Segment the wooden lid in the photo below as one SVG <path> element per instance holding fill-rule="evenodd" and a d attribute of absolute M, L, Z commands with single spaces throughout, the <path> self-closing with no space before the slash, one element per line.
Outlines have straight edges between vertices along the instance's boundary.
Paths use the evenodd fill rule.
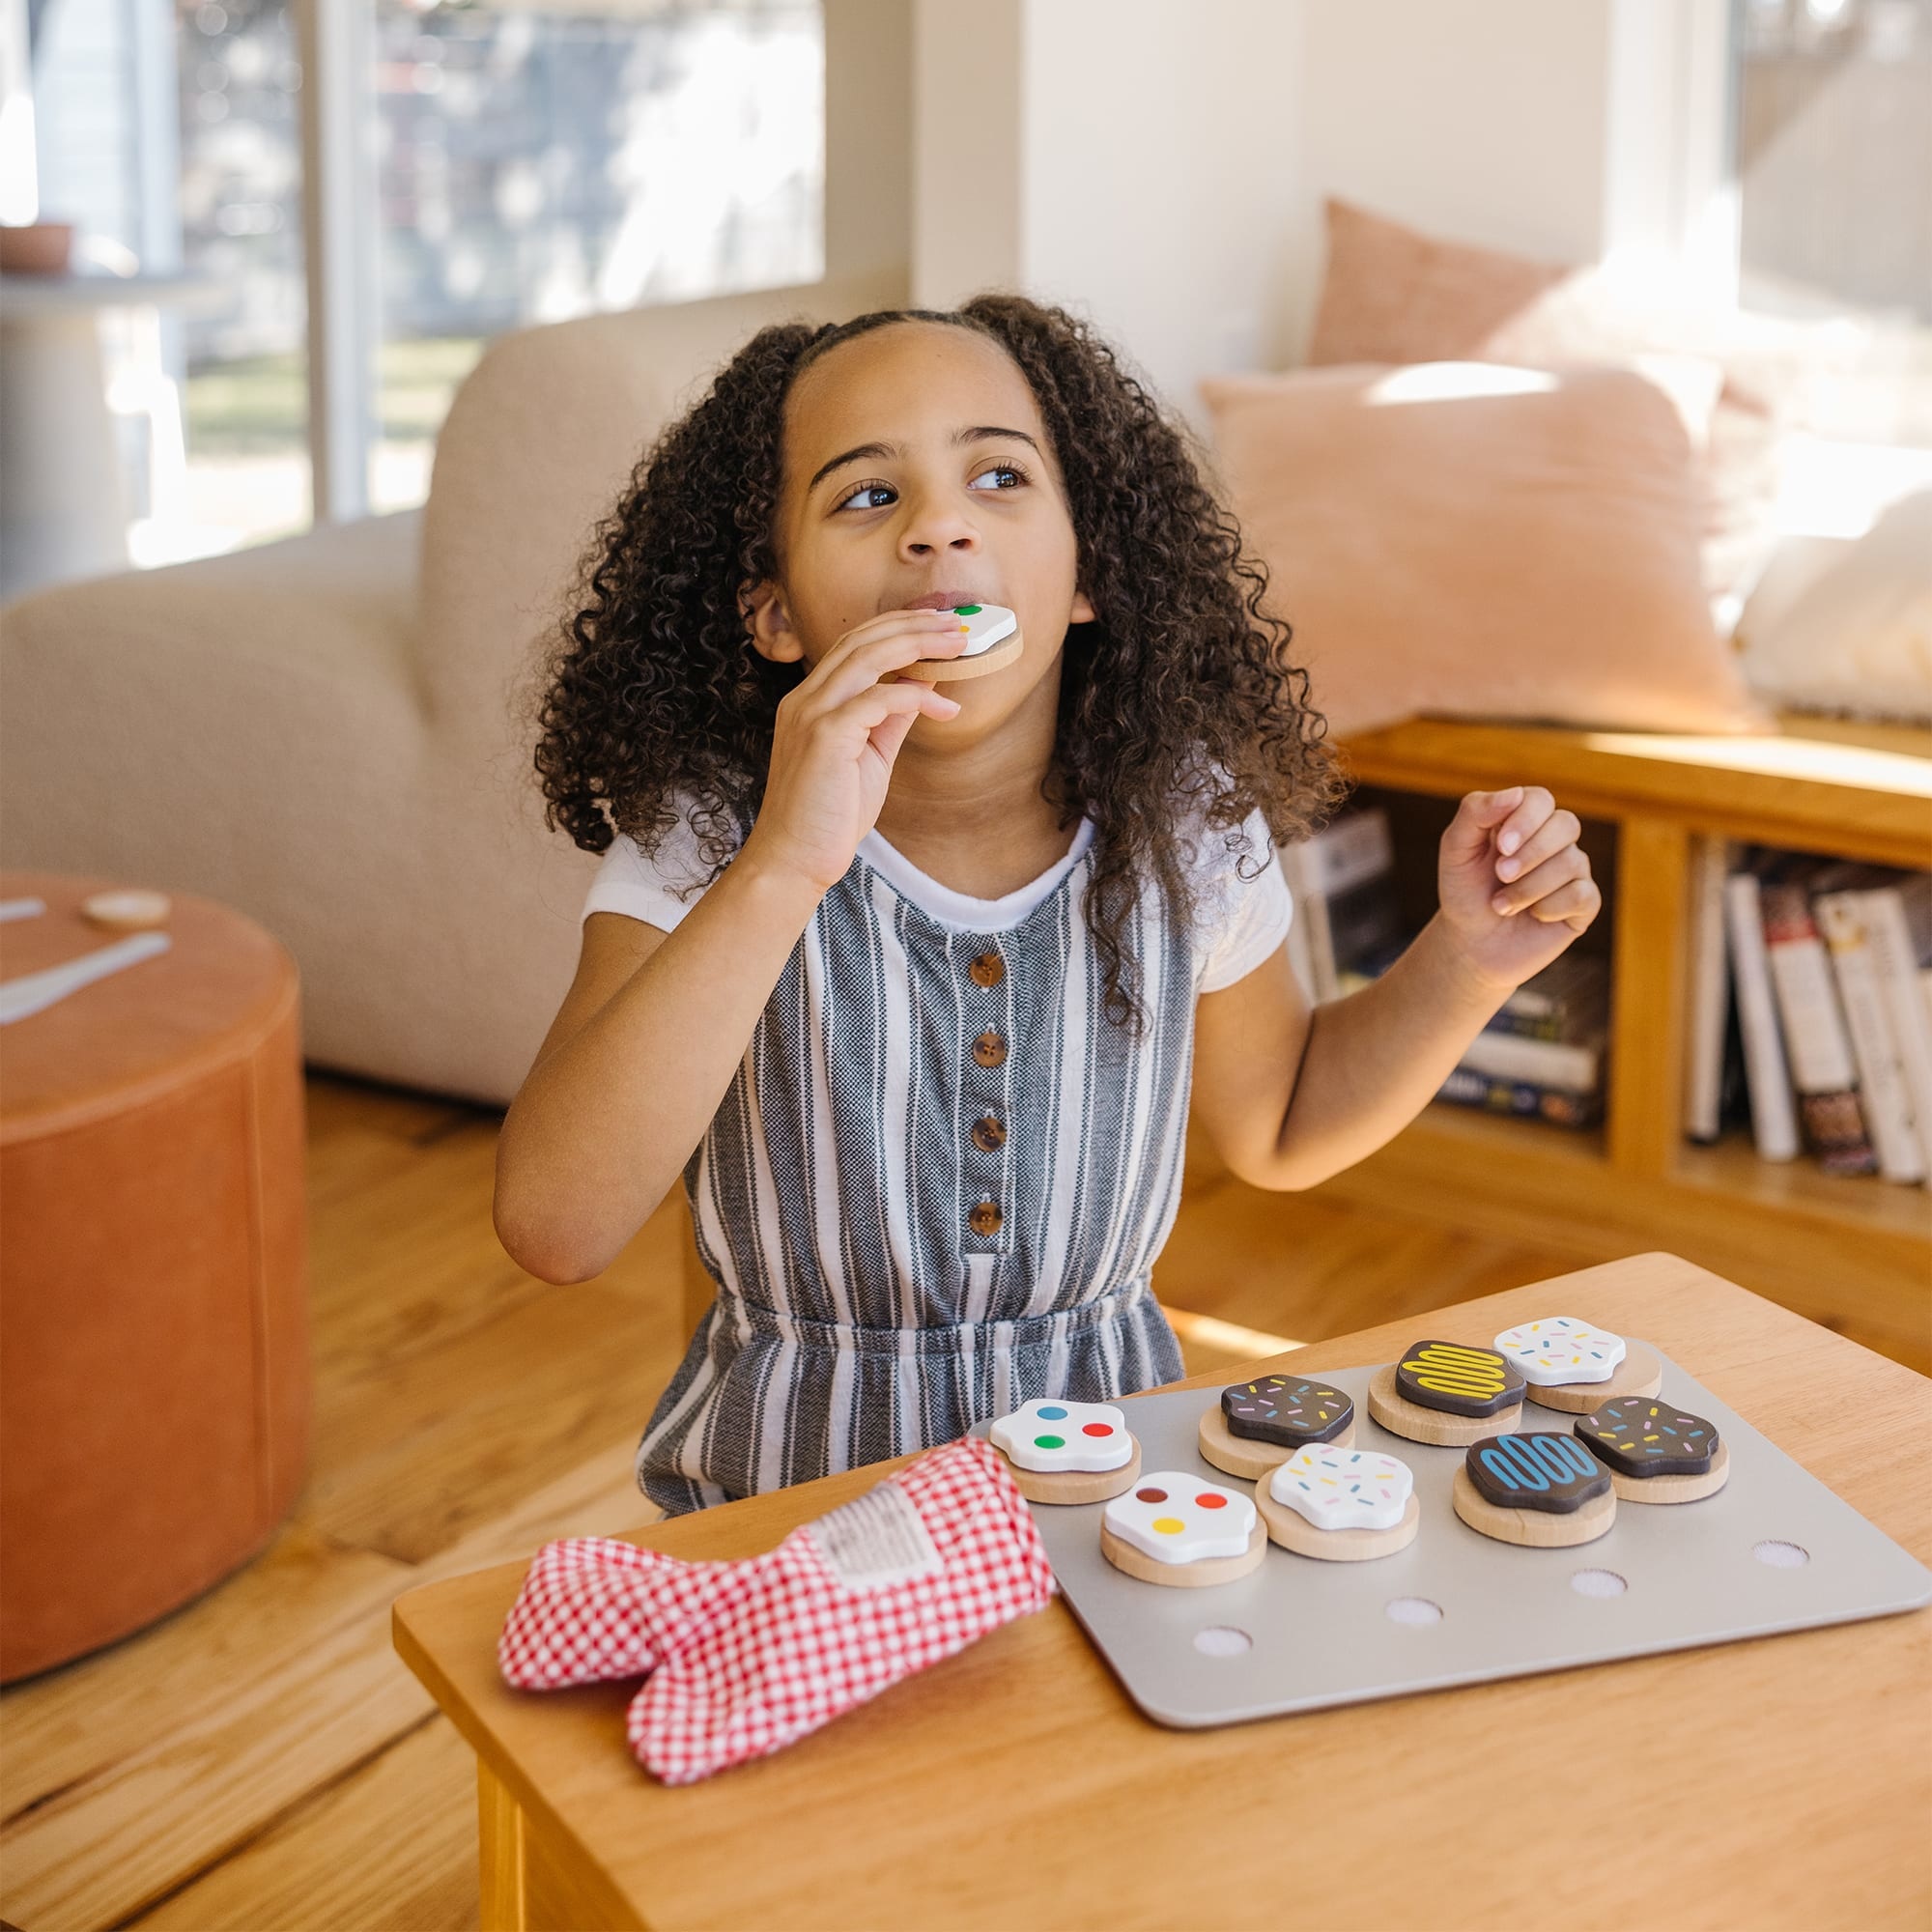
<path fill-rule="evenodd" d="M 276 940 L 245 916 L 210 899 L 171 891 L 172 914 L 161 929 L 173 940 L 169 951 L 108 976 L 0 1031 L 0 1146 L 73 1127 L 164 1095 L 252 1051 L 282 1021 L 299 994 L 296 962 Z M 0 922 L 0 980 L 11 980 L 121 943 L 123 937 L 82 917 L 78 905 L 90 895 L 129 882 L 48 872 L 0 872 L 0 898 L 40 897 L 47 907 L 43 915 Z"/>

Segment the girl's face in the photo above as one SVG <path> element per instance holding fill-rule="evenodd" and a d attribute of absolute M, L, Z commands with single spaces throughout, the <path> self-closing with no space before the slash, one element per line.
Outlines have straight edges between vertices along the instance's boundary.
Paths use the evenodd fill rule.
<path fill-rule="evenodd" d="M 815 664 L 853 627 L 884 611 L 971 602 L 1002 604 L 1017 612 L 1025 647 L 1016 662 L 981 677 L 942 686 L 964 708 L 952 720 L 919 719 L 917 733 L 957 731 L 974 720 L 982 728 L 1009 715 L 1057 669 L 1066 626 L 1094 620 L 1094 608 L 1076 583 L 1077 545 L 1058 464 L 1028 381 L 1000 345 L 966 327 L 915 322 L 888 325 L 838 346 L 803 372 L 788 396 L 783 436 L 783 469 L 775 533 L 781 581 L 757 585 L 746 596 L 756 648 L 771 661 Z"/>

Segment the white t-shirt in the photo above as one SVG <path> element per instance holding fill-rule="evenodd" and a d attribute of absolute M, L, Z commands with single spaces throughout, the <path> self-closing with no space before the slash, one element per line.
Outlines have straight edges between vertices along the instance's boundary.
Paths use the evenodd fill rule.
<path fill-rule="evenodd" d="M 1183 843 L 1199 901 L 1195 952 L 1198 991 L 1210 992 L 1232 985 L 1264 962 L 1284 941 L 1293 919 L 1293 904 L 1265 820 L 1258 810 L 1244 822 L 1251 848 L 1245 856 L 1228 852 L 1218 835 Z M 620 913 L 669 932 L 701 896 L 707 868 L 697 857 L 696 842 L 680 805 L 680 816 L 654 861 L 646 859 L 634 839 L 620 832 L 605 854 L 587 893 L 581 919 L 599 911 Z M 873 829 L 859 842 L 856 853 L 932 920 L 955 929 L 982 935 L 1013 928 L 1059 885 L 1092 846 L 1097 827 L 1083 817 L 1067 854 L 1033 881 L 997 899 L 980 899 L 958 893 L 924 874 Z M 1236 865 L 1252 869 L 1258 862 L 1265 867 L 1250 879 L 1238 877 Z"/>

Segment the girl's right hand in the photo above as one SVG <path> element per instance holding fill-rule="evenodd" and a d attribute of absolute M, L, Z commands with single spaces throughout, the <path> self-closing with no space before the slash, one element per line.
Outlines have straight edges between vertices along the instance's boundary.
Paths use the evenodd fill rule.
<path fill-rule="evenodd" d="M 821 893 L 831 890 L 850 867 L 860 840 L 872 829 L 881 810 L 896 755 L 918 716 L 952 718 L 960 704 L 923 680 L 879 681 L 917 660 L 955 655 L 966 641 L 966 629 L 951 611 L 900 611 L 881 614 L 845 634 L 777 707 L 771 762 L 763 803 L 742 854 L 810 881 Z"/>

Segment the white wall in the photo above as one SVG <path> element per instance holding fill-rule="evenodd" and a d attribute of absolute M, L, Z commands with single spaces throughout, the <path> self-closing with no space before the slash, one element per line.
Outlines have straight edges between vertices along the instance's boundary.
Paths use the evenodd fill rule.
<path fill-rule="evenodd" d="M 1698 273 L 1719 282 L 1728 262 L 1724 209 L 1707 207 L 1723 175 L 1725 0 L 1307 0 L 1298 171 L 1304 191 L 1291 246 L 1301 308 L 1294 339 L 1304 341 L 1319 281 L 1321 198 L 1338 194 L 1434 232 L 1562 263 L 1683 261 L 1695 251 Z"/>
<path fill-rule="evenodd" d="M 1300 359 L 1321 285 L 1323 196 L 1336 193 L 1432 231 L 1566 263 L 1681 246 L 1696 224 L 1690 188 L 1720 171 L 1723 0 L 912 0 L 911 281 L 915 301 L 948 307 L 982 286 L 1008 285 L 1082 309 L 1148 373 L 1169 401 L 1199 420 L 1196 381 L 1212 371 L 1290 366 Z"/>
<path fill-rule="evenodd" d="M 906 270 L 911 250 L 912 15 L 909 0 L 824 0 L 826 71 L 825 271 L 827 280 L 857 280 Z"/>
<path fill-rule="evenodd" d="M 1272 366 L 1285 353 L 1287 242 L 1294 201 L 1293 142 L 1302 8 L 1290 0 L 917 0 L 914 56 L 914 296 L 923 304 L 948 307 L 983 286 L 1006 285 L 1079 309 L 1123 350 L 1175 407 L 1195 414 L 1197 379 L 1216 369 Z"/>

